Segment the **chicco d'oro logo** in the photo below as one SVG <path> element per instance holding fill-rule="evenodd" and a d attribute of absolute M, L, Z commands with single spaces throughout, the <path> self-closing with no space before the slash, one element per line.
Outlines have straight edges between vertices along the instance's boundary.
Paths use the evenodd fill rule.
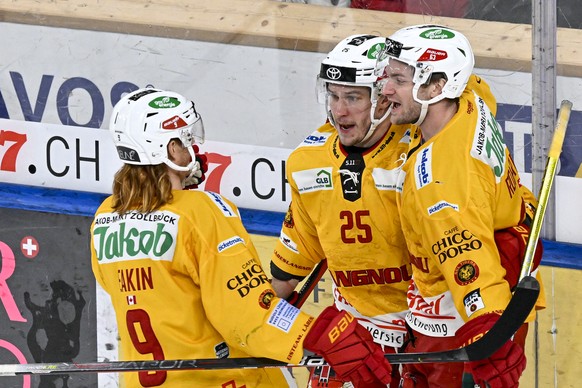
<path fill-rule="evenodd" d="M 336 80 L 340 78 L 341 76 L 341 70 L 335 67 L 331 67 L 327 69 L 326 73 L 329 79 L 334 80 Z"/>
<path fill-rule="evenodd" d="M 180 103 L 180 102 L 177 98 L 173 97 L 163 96 L 165 97 L 159 97 L 151 101 L 148 105 L 153 108 L 160 109 L 164 109 L 177 107 Z"/>
<path fill-rule="evenodd" d="M 424 32 L 420 34 L 420 37 L 427 39 L 437 40 L 444 39 L 452 39 L 455 35 L 452 31 L 438 28 L 439 29 L 432 29 L 425 31 Z"/>

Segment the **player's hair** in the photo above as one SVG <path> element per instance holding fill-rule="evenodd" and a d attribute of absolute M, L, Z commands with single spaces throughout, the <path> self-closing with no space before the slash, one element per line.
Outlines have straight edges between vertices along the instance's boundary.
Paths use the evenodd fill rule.
<path fill-rule="evenodd" d="M 114 177 L 112 208 L 120 214 L 124 214 L 131 210 L 136 210 L 144 213 L 151 212 L 168 203 L 173 200 L 172 187 L 168 173 L 168 167 L 164 164 L 140 166 L 136 165 L 124 164 L 117 172 Z"/>

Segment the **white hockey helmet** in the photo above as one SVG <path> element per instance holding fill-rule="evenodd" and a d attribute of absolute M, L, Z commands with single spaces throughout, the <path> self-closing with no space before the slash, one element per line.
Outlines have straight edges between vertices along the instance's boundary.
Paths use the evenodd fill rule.
<path fill-rule="evenodd" d="M 181 95 L 173 92 L 152 88 L 142 88 L 126 95 L 114 106 L 110 121 L 110 131 L 120 159 L 125 163 L 135 165 L 156 165 L 164 163 L 176 171 L 190 171 L 194 168 L 196 160 L 192 145 L 196 142 L 202 144 L 204 140 L 204 128 L 201 116 L 196 112 L 194 103 Z M 167 145 L 173 139 L 179 139 L 184 147 L 188 147 L 192 160 L 189 165 L 185 167 L 177 165 L 168 159 Z"/>
<path fill-rule="evenodd" d="M 421 123 L 424 118 L 428 106 L 445 98 L 453 99 L 459 97 L 465 88 L 474 67 L 474 55 L 469 41 L 462 33 L 444 26 L 426 24 L 402 28 L 386 39 L 386 44 L 383 51 L 379 57 L 375 72 L 377 76 L 381 77 L 391 58 L 409 65 L 414 69 L 413 80 L 414 85 L 413 92 L 413 98 L 423 105 L 423 112 L 417 124 Z M 419 88 L 429 82 L 433 74 L 440 74 L 444 75 L 446 82 L 440 95 L 428 100 L 419 100 L 418 95 Z"/>
<path fill-rule="evenodd" d="M 317 77 L 317 86 L 318 102 L 325 103 L 328 119 L 332 125 L 336 125 L 329 105 L 327 87 L 328 83 L 353 86 L 364 86 L 370 88 L 371 110 L 370 108 L 371 125 L 366 136 L 363 141 L 367 140 L 377 126 L 389 116 L 389 109 L 381 119 L 375 119 L 374 114 L 380 92 L 377 82 L 378 78 L 374 71 L 379 54 L 384 50 L 385 38 L 372 35 L 361 35 L 351 35 L 339 42 L 321 63 L 320 72 Z"/>

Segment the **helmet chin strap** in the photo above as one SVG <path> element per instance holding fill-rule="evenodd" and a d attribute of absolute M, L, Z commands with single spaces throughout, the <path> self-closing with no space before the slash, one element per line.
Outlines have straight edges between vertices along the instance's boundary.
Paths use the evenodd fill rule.
<path fill-rule="evenodd" d="M 417 120 L 413 125 L 420 126 L 425 119 L 427 114 L 429 105 L 435 103 L 444 99 L 445 95 L 441 93 L 429 100 L 421 100 L 418 96 L 418 91 L 421 85 L 421 84 L 416 83 L 412 91 L 413 95 L 413 99 L 417 102 L 421 104 L 421 111 L 419 116 Z"/>
<path fill-rule="evenodd" d="M 366 135 L 360 142 L 361 143 L 365 142 L 366 141 L 371 137 L 378 125 L 379 125 L 386 120 L 391 112 L 392 108 L 392 105 L 390 105 L 385 113 L 381 118 L 377 119 L 374 118 L 375 109 L 377 104 L 377 100 L 372 103 L 370 114 L 371 118 L 371 122 L 370 127 Z"/>
<path fill-rule="evenodd" d="M 419 116 L 417 120 L 413 125 L 420 126 L 426 117 L 427 112 L 428 110 L 429 102 L 427 101 L 422 101 L 421 104 L 421 111 Z"/>
<path fill-rule="evenodd" d="M 189 146 L 191 147 L 187 147 L 189 153 L 191 157 L 191 162 L 186 166 L 180 166 L 176 164 L 167 158 L 163 159 L 164 164 L 165 164 L 171 168 L 176 171 L 189 172 L 190 172 L 195 168 L 196 164 L 196 156 L 194 152 L 193 147 Z"/>

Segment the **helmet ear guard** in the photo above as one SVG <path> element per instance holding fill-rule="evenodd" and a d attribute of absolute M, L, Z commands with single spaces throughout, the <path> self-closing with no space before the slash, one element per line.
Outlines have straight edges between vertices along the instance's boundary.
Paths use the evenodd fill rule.
<path fill-rule="evenodd" d="M 125 163 L 136 165 L 156 165 L 164 163 L 176 171 L 190 171 L 194 167 L 195 155 L 191 145 L 195 143 L 202 144 L 204 140 L 204 127 L 202 118 L 196 110 L 193 102 L 176 93 L 152 88 L 145 88 L 134 91 L 125 96 L 114 106 L 110 121 L 110 131 L 120 159 Z M 169 159 L 167 148 L 168 144 L 173 139 L 178 139 L 189 151 L 193 161 L 187 166 L 178 166 Z"/>

